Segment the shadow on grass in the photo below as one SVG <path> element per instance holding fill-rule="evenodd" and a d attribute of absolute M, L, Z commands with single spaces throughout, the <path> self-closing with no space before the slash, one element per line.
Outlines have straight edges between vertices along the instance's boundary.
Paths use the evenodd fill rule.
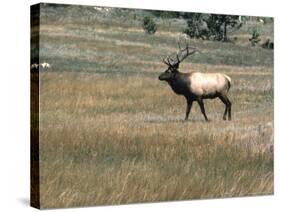
<path fill-rule="evenodd" d="M 191 119 L 187 121 L 183 119 L 173 119 L 167 118 L 169 119 L 161 118 L 149 118 L 144 120 L 145 123 L 181 123 L 185 124 L 192 123 L 209 123 L 203 120 L 199 120 Z"/>

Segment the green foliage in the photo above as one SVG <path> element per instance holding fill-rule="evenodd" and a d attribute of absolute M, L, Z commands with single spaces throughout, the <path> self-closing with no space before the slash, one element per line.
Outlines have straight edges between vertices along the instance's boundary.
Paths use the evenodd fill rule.
<path fill-rule="evenodd" d="M 225 15 L 215 15 L 217 14 L 206 15 L 197 13 L 194 13 L 186 15 L 184 17 L 187 21 L 187 27 L 184 31 L 184 33 L 188 35 L 192 38 L 198 38 L 212 40 L 221 41 L 225 41 L 223 42 L 229 41 L 227 34 L 228 29 L 231 28 L 237 29 L 241 27 L 242 25 L 239 21 L 239 16 Z"/>
<path fill-rule="evenodd" d="M 167 11 L 153 10 L 155 11 L 151 11 L 151 12 L 154 16 L 166 19 L 171 18 L 179 18 L 180 16 L 180 12 L 172 11 Z"/>
<path fill-rule="evenodd" d="M 228 29 L 228 28 L 239 29 L 242 25 L 239 21 L 239 16 L 227 15 L 223 15 L 211 14 L 207 20 L 206 21 L 208 28 L 210 31 L 211 36 L 210 37 L 217 41 L 225 41 L 223 42 L 229 41 L 229 39 L 227 35 Z"/>
<path fill-rule="evenodd" d="M 187 20 L 187 28 L 182 32 L 193 38 L 199 38 L 205 40 L 205 39 L 209 39 L 210 34 L 208 29 L 205 23 L 204 16 L 203 14 L 197 13 L 192 13 L 188 15 L 186 13 L 185 17 Z"/>
<path fill-rule="evenodd" d="M 143 23 L 143 28 L 145 32 L 149 34 L 153 34 L 155 33 L 157 29 L 157 25 L 156 24 L 151 17 L 147 16 L 145 18 L 144 16 Z"/>
<path fill-rule="evenodd" d="M 252 33 L 252 37 L 248 40 L 250 41 L 252 46 L 255 46 L 261 41 L 259 31 L 258 33 L 257 29 L 253 29 Z"/>

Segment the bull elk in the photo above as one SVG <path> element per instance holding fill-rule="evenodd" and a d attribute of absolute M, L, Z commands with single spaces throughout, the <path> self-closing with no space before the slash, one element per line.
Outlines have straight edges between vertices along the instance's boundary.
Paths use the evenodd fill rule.
<path fill-rule="evenodd" d="M 183 73 L 179 71 L 179 66 L 182 61 L 189 56 L 195 53 L 197 49 L 193 47 L 189 47 L 188 43 L 186 43 L 184 48 L 181 48 L 180 42 L 178 43 L 179 51 L 174 59 L 170 56 L 162 60 L 169 68 L 159 76 L 159 81 L 167 81 L 170 86 L 174 92 L 178 95 L 183 95 L 186 99 L 187 104 L 185 120 L 187 121 L 190 112 L 194 101 L 197 101 L 200 107 L 202 113 L 206 121 L 209 121 L 205 112 L 204 104 L 202 99 L 210 99 L 219 98 L 225 105 L 225 110 L 223 116 L 223 120 L 225 120 L 228 113 L 228 120 L 231 120 L 231 103 L 227 95 L 229 90 L 231 86 L 231 78 L 225 74 L 219 73 L 203 73 L 197 72 Z"/>

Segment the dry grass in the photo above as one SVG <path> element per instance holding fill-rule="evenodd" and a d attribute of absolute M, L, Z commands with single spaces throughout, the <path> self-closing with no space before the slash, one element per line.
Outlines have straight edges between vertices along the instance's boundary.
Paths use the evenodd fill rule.
<path fill-rule="evenodd" d="M 131 203 L 170 200 L 178 200 L 273 194 L 273 71 L 272 65 L 273 51 L 244 46 L 243 42 L 235 44 L 194 40 L 190 41 L 204 52 L 196 55 L 180 67 L 182 71 L 223 72 L 232 78 L 233 84 L 230 90 L 230 98 L 233 103 L 233 121 L 222 121 L 224 106 L 219 100 L 206 100 L 205 105 L 207 115 L 212 121 L 206 124 L 197 104 L 193 106 L 188 123 L 183 121 L 186 106 L 184 98 L 174 94 L 167 84 L 158 81 L 157 77 L 165 68 L 160 59 L 163 55 L 173 52 L 177 48 L 175 40 L 181 29 L 174 33 L 159 30 L 154 36 L 142 34 L 136 24 L 131 28 L 117 18 L 113 19 L 105 16 L 85 16 L 75 12 L 73 6 L 69 10 L 50 8 L 43 9 L 40 30 L 40 60 L 50 63 L 52 68 L 45 72 L 40 72 L 40 198 L 41 208 L 52 208 L 76 206 Z M 89 14 L 94 14 L 88 7 Z M 69 20 L 70 15 L 76 16 Z"/>
<path fill-rule="evenodd" d="M 151 77 L 136 76 L 120 77 L 88 73 L 64 73 L 41 73 L 41 93 L 40 102 L 41 118 L 40 122 L 41 184 L 41 199 L 42 207 L 66 207 L 71 206 L 115 204 L 154 201 L 239 196 L 250 195 L 269 194 L 273 193 L 273 158 L 271 150 L 273 144 L 272 99 L 260 88 L 269 89 L 263 75 L 257 76 L 252 76 L 252 81 L 243 81 L 244 75 L 233 76 L 237 83 L 231 95 L 233 102 L 233 121 L 227 122 L 221 120 L 224 107 L 222 103 L 218 100 L 206 102 L 206 107 L 212 122 L 208 123 L 204 122 L 197 106 L 193 108 L 190 122 L 182 122 L 185 108 L 184 99 L 173 94 L 166 85 Z M 235 89 L 244 83 L 248 83 L 243 91 Z M 261 85 L 254 90 L 250 90 L 257 82 Z"/>

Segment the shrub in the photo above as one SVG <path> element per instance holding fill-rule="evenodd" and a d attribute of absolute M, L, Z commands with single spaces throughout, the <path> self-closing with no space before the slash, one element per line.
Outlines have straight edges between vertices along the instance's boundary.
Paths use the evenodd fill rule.
<path fill-rule="evenodd" d="M 250 41 L 252 46 L 256 46 L 260 41 L 262 39 L 258 38 L 260 37 L 260 35 L 257 30 L 258 29 L 254 29 L 252 32 L 252 37 L 248 40 Z"/>
<path fill-rule="evenodd" d="M 155 33 L 157 29 L 157 25 L 156 24 L 151 17 L 146 16 L 145 18 L 144 16 L 143 23 L 143 28 L 145 32 L 149 34 L 153 34 Z"/>
<path fill-rule="evenodd" d="M 191 14 L 190 14 L 186 17 L 187 21 L 187 28 L 182 32 L 193 38 L 199 38 L 205 40 L 205 39 L 209 39 L 209 31 L 205 23 L 203 15 L 198 13 L 193 13 Z"/>
<path fill-rule="evenodd" d="M 262 45 L 263 48 L 270 49 L 274 49 L 274 43 L 269 40 L 271 39 L 267 39 Z"/>

